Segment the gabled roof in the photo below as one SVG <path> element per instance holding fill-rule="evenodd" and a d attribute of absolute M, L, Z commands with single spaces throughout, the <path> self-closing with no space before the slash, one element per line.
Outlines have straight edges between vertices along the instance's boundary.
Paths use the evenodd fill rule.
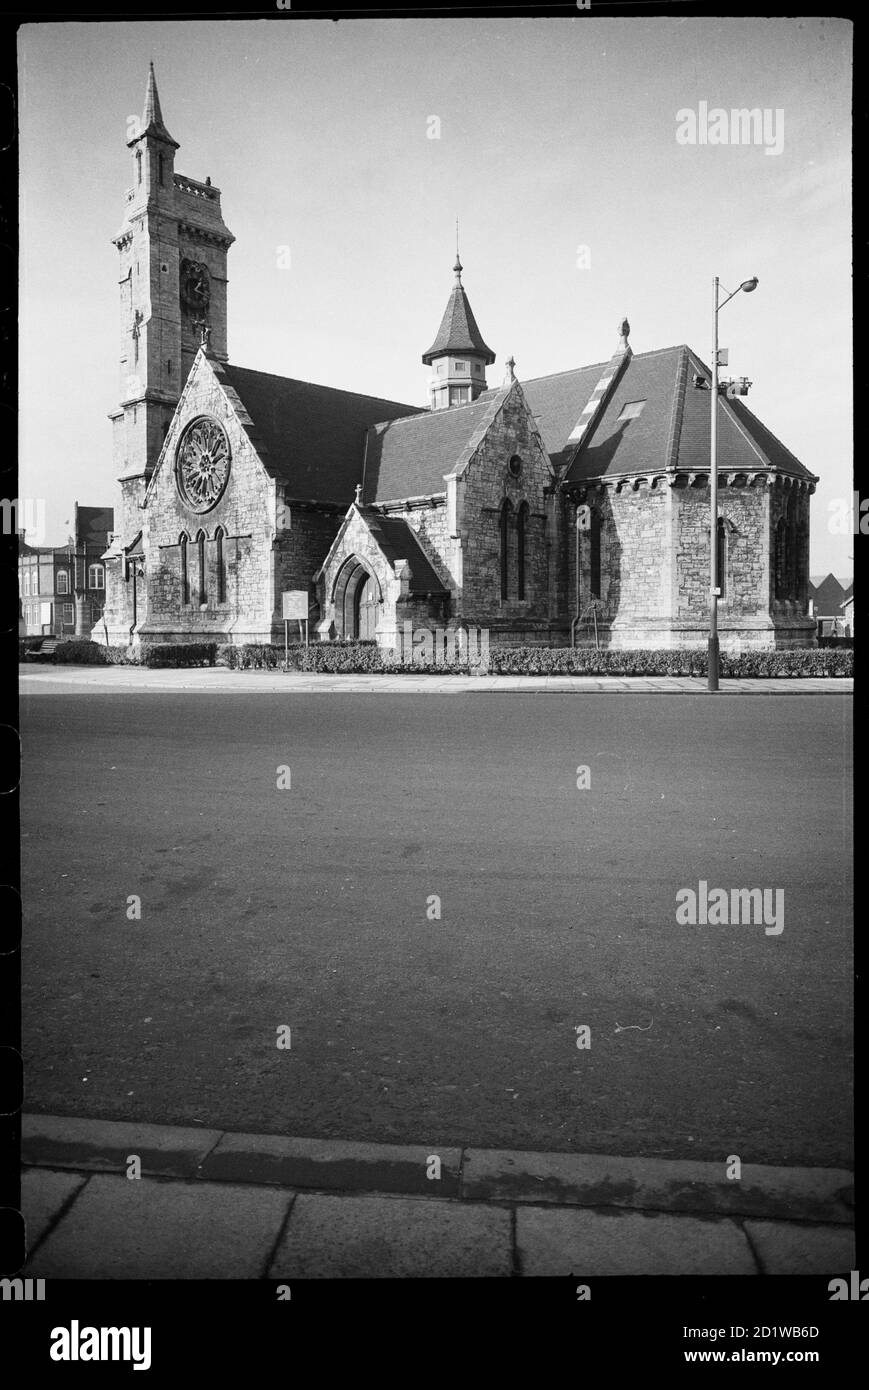
<path fill-rule="evenodd" d="M 665 469 L 708 470 L 710 449 L 710 392 L 694 389 L 692 380 L 695 370 L 708 381 L 709 369 L 686 344 L 630 357 L 597 421 L 591 426 L 567 475 L 569 482 Z M 718 435 L 718 472 L 740 472 L 771 468 L 813 481 L 817 480 L 741 402 L 721 396 Z M 524 390 L 553 462 L 565 462 L 569 436 L 607 363 L 599 363 L 594 366 L 525 382 Z M 626 404 L 645 401 L 640 413 L 631 419 L 618 419 Z"/>
<path fill-rule="evenodd" d="M 813 579 L 808 583 L 809 594 L 813 599 L 816 612 L 820 616 L 832 616 L 841 609 L 843 602 L 853 591 L 853 584 L 845 586 L 830 572 L 817 583 Z"/>
<path fill-rule="evenodd" d="M 495 355 L 485 343 L 475 320 L 467 295 L 461 282 L 461 264 L 457 258 L 455 268 L 456 280 L 446 307 L 435 341 L 422 357 L 423 364 L 430 365 L 434 358 L 446 353 L 464 353 L 481 355 L 487 364 L 495 363 Z"/>
<path fill-rule="evenodd" d="M 357 483 L 362 482 L 365 432 L 376 423 L 408 416 L 428 415 L 422 408 L 224 364 L 213 362 L 216 374 L 237 396 L 251 422 L 249 432 L 266 470 L 285 484 L 289 498 L 348 504 L 352 501 Z M 407 488 L 400 495 L 410 495 L 412 489 Z"/>
<path fill-rule="evenodd" d="M 364 503 L 385 503 L 445 493 L 445 476 L 455 470 L 486 428 L 488 412 L 497 410 L 506 388 L 490 388 L 468 405 L 436 411 L 211 361 L 213 369 L 239 407 L 243 423 L 269 474 L 284 483 L 288 499 L 348 505 L 361 481 Z M 701 471 L 708 469 L 710 444 L 710 392 L 693 389 L 693 373 L 708 380 L 709 369 L 686 344 L 642 354 L 625 353 L 586 367 L 528 381 L 521 387 L 550 458 L 568 482 L 662 471 Z M 718 471 L 739 473 L 773 469 L 814 482 L 817 478 L 738 400 L 720 397 Z M 640 412 L 621 419 L 625 405 L 643 402 Z M 596 393 L 601 383 L 612 378 L 612 385 Z M 600 399 L 590 415 L 585 407 Z"/>
<path fill-rule="evenodd" d="M 567 450 L 569 436 L 577 424 L 587 403 L 599 381 L 607 363 L 600 362 L 592 365 L 523 382 L 523 389 L 545 447 L 554 462 L 563 462 L 563 455 Z"/>
<path fill-rule="evenodd" d="M 391 565 L 399 558 L 406 559 L 410 572 L 410 593 L 415 594 L 435 593 L 442 594 L 448 592 L 425 553 L 413 528 L 403 518 L 382 516 L 362 506 L 360 513 L 384 555 Z"/>
<path fill-rule="evenodd" d="M 369 431 L 362 499 L 369 503 L 384 502 L 446 492 L 445 475 L 452 471 L 500 394 L 496 391 L 487 391 L 470 404 L 376 424 Z"/>

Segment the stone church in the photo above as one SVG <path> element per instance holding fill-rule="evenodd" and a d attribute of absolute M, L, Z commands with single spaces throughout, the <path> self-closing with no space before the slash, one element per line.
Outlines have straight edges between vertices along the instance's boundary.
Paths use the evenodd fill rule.
<path fill-rule="evenodd" d="M 141 124 L 130 136 L 132 179 L 115 245 L 120 257 L 120 403 L 113 415 L 115 469 L 121 488 L 120 524 L 105 554 L 107 596 L 104 621 L 92 635 L 119 644 L 177 641 L 283 642 L 282 592 L 307 590 L 312 639 L 370 638 L 387 647 L 406 629 L 480 627 L 496 642 L 560 645 L 591 640 L 593 622 L 601 645 L 615 647 L 703 646 L 708 631 L 710 396 L 708 367 L 687 344 L 633 354 L 626 319 L 609 360 L 520 383 L 509 358 L 496 386 L 486 379 L 495 361 L 471 310 L 459 260 L 441 325 L 422 359 L 431 371 L 428 409 L 234 366 L 227 346 L 227 254 L 234 239 L 222 218 L 220 189 L 175 172 L 176 143 L 164 123 L 152 66 Z M 815 626 L 808 614 L 809 500 L 818 479 L 736 398 L 719 398 L 719 630 L 724 648 L 812 646 Z"/>

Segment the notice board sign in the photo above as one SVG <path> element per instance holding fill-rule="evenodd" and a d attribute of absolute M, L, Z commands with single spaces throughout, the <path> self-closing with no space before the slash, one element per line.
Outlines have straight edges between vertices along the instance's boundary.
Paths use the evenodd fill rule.
<path fill-rule="evenodd" d="M 287 620 L 308 620 L 309 604 L 308 591 L 304 591 L 283 591 L 282 596 L 282 619 Z"/>

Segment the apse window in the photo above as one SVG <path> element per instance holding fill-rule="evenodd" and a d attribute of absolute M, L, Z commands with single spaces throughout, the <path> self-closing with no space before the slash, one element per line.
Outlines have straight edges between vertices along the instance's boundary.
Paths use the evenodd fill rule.
<path fill-rule="evenodd" d="M 633 419 L 640 415 L 646 402 L 645 400 L 627 402 L 623 407 L 618 419 L 623 420 Z"/>

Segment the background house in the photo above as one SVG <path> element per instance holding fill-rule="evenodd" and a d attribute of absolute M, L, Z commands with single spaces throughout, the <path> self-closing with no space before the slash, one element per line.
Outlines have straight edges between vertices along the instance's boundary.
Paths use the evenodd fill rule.
<path fill-rule="evenodd" d="M 853 581 L 848 578 L 838 578 L 831 573 L 826 575 L 815 575 L 810 577 L 809 588 L 809 612 L 817 623 L 817 637 L 840 635 L 844 637 L 846 620 L 849 624 L 850 635 L 853 635 L 853 602 L 846 617 L 843 605 L 853 597 Z"/>
<path fill-rule="evenodd" d="M 20 598 L 25 635 L 87 636 L 102 616 L 105 599 L 105 568 L 102 558 L 114 521 L 113 508 L 80 506 L 75 502 L 73 532 L 63 546 L 30 546 L 20 535 L 18 561 Z"/>

